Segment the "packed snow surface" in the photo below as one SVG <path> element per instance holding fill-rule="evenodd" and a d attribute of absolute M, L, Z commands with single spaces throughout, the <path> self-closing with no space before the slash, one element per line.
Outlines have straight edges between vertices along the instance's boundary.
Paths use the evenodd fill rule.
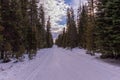
<path fill-rule="evenodd" d="M 12 62 L 4 64 L 2 62 L 0 65 L 0 80 L 120 80 L 120 68 L 117 66 L 109 64 L 105 62 L 101 61 L 94 56 L 95 57 L 85 54 L 85 50 L 81 49 L 77 49 L 77 48 L 72 50 L 72 51 L 70 50 L 59 48 L 56 46 L 52 47 L 54 48 L 44 49 L 39 50 L 37 55 L 35 59 L 31 60 L 25 60 L 24 62 L 12 63 Z"/>

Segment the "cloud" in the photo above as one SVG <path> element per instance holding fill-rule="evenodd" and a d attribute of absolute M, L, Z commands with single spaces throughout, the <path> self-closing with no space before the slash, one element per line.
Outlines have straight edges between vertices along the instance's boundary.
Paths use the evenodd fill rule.
<path fill-rule="evenodd" d="M 51 31 L 54 32 L 61 32 L 62 28 L 66 26 L 62 24 L 59 24 L 59 22 L 63 20 L 61 19 L 66 16 L 66 10 L 68 6 L 67 3 L 66 5 L 64 0 L 40 0 L 40 5 L 42 3 L 43 4 L 45 9 L 46 19 L 47 19 L 49 15 L 51 18 L 51 28 L 52 26 Z"/>

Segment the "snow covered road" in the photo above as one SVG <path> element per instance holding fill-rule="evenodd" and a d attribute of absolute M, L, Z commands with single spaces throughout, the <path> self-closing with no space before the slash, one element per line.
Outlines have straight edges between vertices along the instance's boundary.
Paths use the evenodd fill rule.
<path fill-rule="evenodd" d="M 80 49 L 75 49 L 71 51 L 70 50 L 66 50 L 61 48 L 57 48 L 55 45 L 53 48 L 49 49 L 44 49 L 39 51 L 37 56 L 36 59 L 29 61 L 27 61 L 19 63 L 14 64 L 13 67 L 7 70 L 3 71 L 0 72 L 0 80 L 120 80 L 120 68 L 106 63 L 102 62 L 98 60 L 94 57 L 87 55 L 84 50 Z M 2 64 L 0 65 L 1 67 L 2 65 Z"/>

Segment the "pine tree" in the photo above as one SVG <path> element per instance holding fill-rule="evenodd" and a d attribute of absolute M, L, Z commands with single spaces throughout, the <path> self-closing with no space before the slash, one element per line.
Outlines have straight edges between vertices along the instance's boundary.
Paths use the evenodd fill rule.
<path fill-rule="evenodd" d="M 70 13 L 70 9 L 68 7 L 67 12 L 67 26 L 66 33 L 67 37 L 66 35 L 67 39 L 66 44 L 67 44 L 66 47 L 70 47 L 71 46 L 70 42 L 71 40 L 69 39 L 71 39 L 69 35 L 73 33 L 70 32 L 71 28 L 70 30 L 71 26 L 70 27 L 71 20 L 70 22 L 71 17 Z"/>
<path fill-rule="evenodd" d="M 1 0 L 0 3 L 0 59 L 3 59 L 3 55 L 2 50 L 3 50 L 2 46 L 3 38 L 3 34 L 2 34 L 4 29 L 1 24 L 2 23 L 1 16 Z"/>
<path fill-rule="evenodd" d="M 105 37 L 104 32 L 104 28 L 106 25 L 105 21 L 106 23 L 105 18 L 105 7 L 106 1 L 102 0 L 98 0 L 97 3 L 97 7 L 96 11 L 97 9 L 96 16 L 95 20 L 96 20 L 95 34 L 97 37 L 95 38 L 96 42 L 95 40 L 96 47 L 96 51 L 98 52 L 105 53 L 103 52 L 104 46 L 104 35 Z"/>
<path fill-rule="evenodd" d="M 67 37 L 67 43 L 68 45 L 66 46 L 72 48 L 77 47 L 77 32 L 76 23 L 74 19 L 74 12 L 72 8 L 70 9 L 68 9 L 67 12 L 67 29 L 66 33 Z"/>
<path fill-rule="evenodd" d="M 66 44 L 67 46 L 66 41 L 67 41 L 66 37 L 66 33 L 65 28 L 63 28 L 62 39 L 62 44 L 63 48 L 66 48 Z"/>
<path fill-rule="evenodd" d="M 2 57 L 4 61 L 4 62 L 8 62 L 9 61 L 9 57 L 8 56 L 11 52 L 12 47 L 11 43 L 12 39 L 12 33 L 13 35 L 12 31 L 12 27 L 13 27 L 11 24 L 11 16 L 10 18 L 11 14 L 11 11 L 10 0 L 6 0 L 5 2 L 5 0 L 1 0 L 1 25 L 2 25 L 4 29 L 3 32 L 3 36 L 2 49 L 1 51 Z"/>
<path fill-rule="evenodd" d="M 79 8 L 78 19 L 77 23 L 78 25 L 77 24 L 78 28 L 78 44 L 80 45 L 77 45 L 81 48 L 86 48 L 86 33 L 87 19 L 87 11 L 86 6 L 83 5 L 82 9 L 81 7 Z"/>
<path fill-rule="evenodd" d="M 47 22 L 46 29 L 46 35 L 47 47 L 49 48 L 53 46 L 53 42 L 52 35 L 50 31 L 51 25 L 50 21 L 50 17 L 49 17 Z"/>
<path fill-rule="evenodd" d="M 119 31 L 120 30 L 120 16 L 119 13 L 120 13 L 119 7 L 120 8 L 120 5 L 119 5 L 120 1 L 119 0 L 115 0 L 113 1 L 113 5 L 110 6 L 113 6 L 113 15 L 112 15 L 113 21 L 112 22 L 113 23 L 113 27 L 112 30 L 113 30 L 113 33 L 111 34 L 112 36 L 111 37 L 114 40 L 112 41 L 112 48 L 113 49 L 112 51 L 114 55 L 117 60 L 117 58 L 120 58 L 120 49 L 119 48 L 120 47 L 120 31 Z M 114 6 L 113 5 L 114 5 Z M 109 12 L 110 12 L 110 11 Z"/>
<path fill-rule="evenodd" d="M 32 59 L 35 54 L 36 56 L 37 44 L 37 26 L 38 16 L 37 5 L 37 1 L 35 0 L 30 0 L 29 9 L 30 9 L 29 14 L 29 23 L 30 25 L 27 30 L 28 30 L 27 33 L 27 43 L 28 41 L 27 45 L 28 43 L 28 48 L 29 58 Z"/>
<path fill-rule="evenodd" d="M 87 52 L 85 53 L 89 54 L 94 55 L 95 42 L 94 37 L 95 39 L 94 33 L 95 25 L 94 12 L 94 0 L 90 0 L 88 4 L 88 16 L 87 20 L 88 20 L 87 24 L 86 33 L 86 46 Z"/>
<path fill-rule="evenodd" d="M 22 24 L 21 22 L 22 28 L 21 27 L 22 31 L 22 38 L 23 36 L 22 41 L 24 44 L 25 49 L 28 49 L 28 43 L 27 38 L 28 34 L 27 36 L 28 31 L 27 31 L 30 25 L 29 18 L 29 1 L 27 0 L 20 0 L 21 7 L 22 21 L 21 20 Z"/>
<path fill-rule="evenodd" d="M 11 0 L 11 13 L 12 11 L 11 16 L 11 22 L 13 27 L 12 30 L 14 30 L 12 37 L 12 39 L 13 39 L 11 43 L 13 48 L 13 50 L 12 50 L 17 59 L 19 59 L 19 61 L 22 56 L 24 52 L 25 52 L 24 45 L 22 43 L 22 36 L 23 38 L 22 31 L 22 19 L 21 6 L 19 3 L 20 3 L 20 0 Z M 20 49 L 21 51 L 20 47 L 21 48 L 24 49 L 24 51 L 23 49 L 21 54 L 21 52 Z"/>
<path fill-rule="evenodd" d="M 37 42 L 38 41 L 37 45 L 38 43 L 38 48 L 45 48 L 46 46 L 46 37 L 45 24 L 45 14 L 43 6 L 44 5 L 40 5 L 39 10 L 39 20 L 37 26 L 38 32 L 37 37 L 38 35 L 37 39 L 38 38 Z"/>
<path fill-rule="evenodd" d="M 72 43 L 71 41 L 71 47 L 73 48 L 78 46 L 78 42 L 76 41 L 78 41 L 77 34 L 78 36 L 77 32 L 76 23 L 74 16 L 75 15 L 74 12 L 73 8 L 71 8 L 71 24 L 70 22 L 71 26 L 71 34 L 72 32 L 71 37 L 72 41 L 71 39 Z"/>

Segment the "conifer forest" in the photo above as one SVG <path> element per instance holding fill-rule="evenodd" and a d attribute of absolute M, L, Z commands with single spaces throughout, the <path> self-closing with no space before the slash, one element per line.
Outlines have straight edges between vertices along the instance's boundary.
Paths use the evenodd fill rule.
<path fill-rule="evenodd" d="M 1 58 L 4 62 L 8 62 L 10 59 L 11 58 L 15 58 L 19 60 L 23 60 L 22 59 L 23 54 L 28 54 L 30 59 L 32 59 L 36 54 L 37 49 L 48 48 L 52 47 L 53 44 L 52 35 L 50 31 L 51 26 L 50 25 L 50 17 L 48 18 L 47 23 L 46 25 L 45 22 L 45 14 L 44 9 L 42 5 L 39 5 L 39 8 L 37 4 L 38 2 L 35 0 L 0 0 L 0 60 Z"/>
<path fill-rule="evenodd" d="M 59 46 L 60 47 L 66 48 L 67 47 L 72 49 L 73 48 L 77 47 L 86 49 L 88 51 L 85 53 L 93 55 L 96 52 L 102 53 L 101 58 L 116 58 L 114 59 L 120 58 L 120 11 L 119 0 L 88 0 L 87 4 L 79 5 L 77 12 L 77 19 L 75 19 L 75 13 L 73 8 L 68 8 L 66 14 L 67 20 L 66 24 L 66 28 L 63 28 L 63 32 L 60 34 L 56 40 L 55 44 Z M 53 43 L 52 35 L 51 32 L 51 28 L 50 17 L 49 15 L 48 20 L 45 20 L 45 15 L 44 8 L 42 4 L 38 5 L 38 1 L 36 0 L 0 0 L 0 59 L 3 59 L 5 63 L 6 62 L 9 61 L 9 58 L 16 58 L 21 61 L 23 53 L 28 53 L 30 59 L 34 56 L 36 55 L 36 51 L 39 49 L 44 48 L 48 48 L 52 47 Z"/>

